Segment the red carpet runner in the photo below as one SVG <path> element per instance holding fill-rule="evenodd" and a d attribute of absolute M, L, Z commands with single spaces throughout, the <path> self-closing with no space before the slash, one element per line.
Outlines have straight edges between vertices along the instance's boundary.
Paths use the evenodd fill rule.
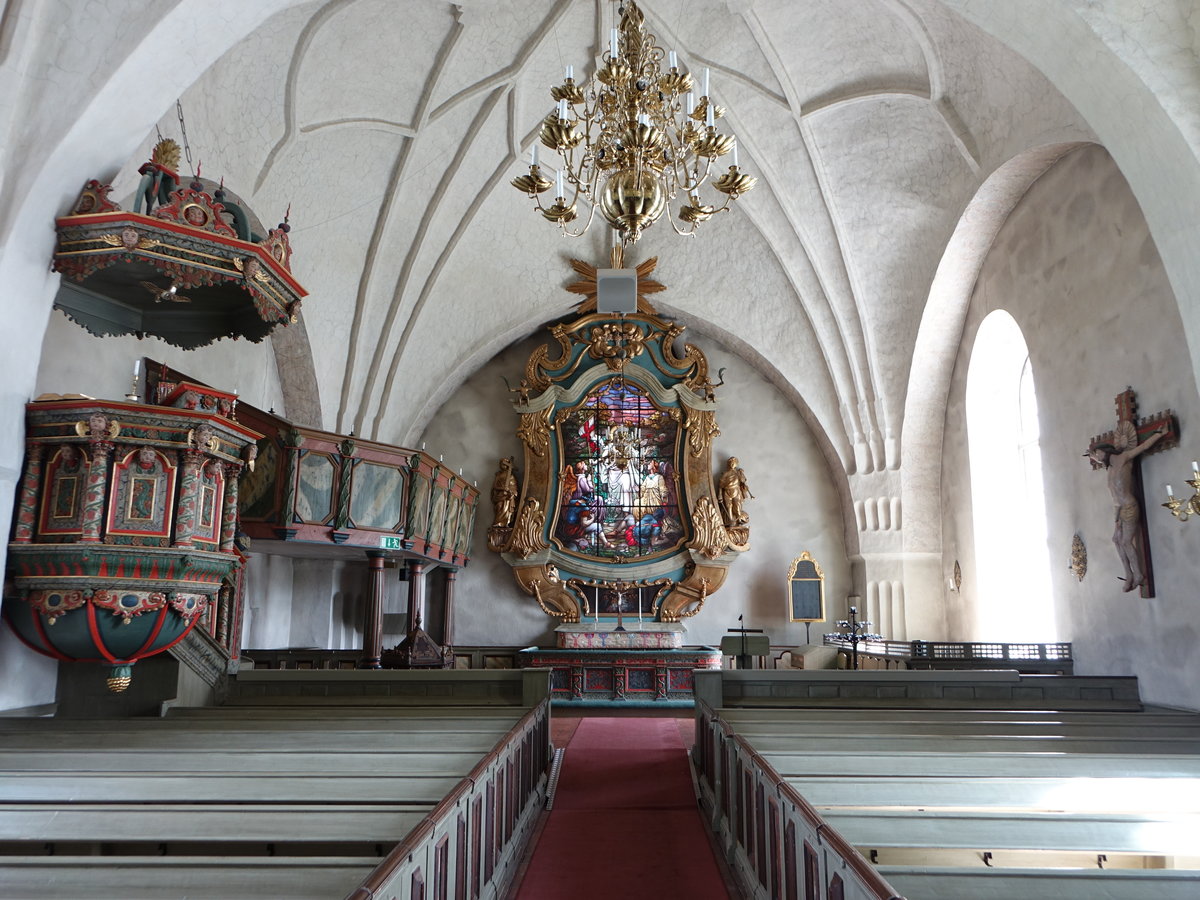
<path fill-rule="evenodd" d="M 530 861 L 516 900 L 672 900 L 727 900 L 728 896 L 697 809 L 679 725 L 676 719 L 636 718 L 583 718 L 567 744 L 554 804 Z"/>

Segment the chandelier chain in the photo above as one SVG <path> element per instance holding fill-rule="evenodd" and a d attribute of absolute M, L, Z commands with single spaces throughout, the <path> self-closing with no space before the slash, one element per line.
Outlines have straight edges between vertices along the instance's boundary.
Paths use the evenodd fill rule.
<path fill-rule="evenodd" d="M 177 115 L 185 154 L 185 158 L 195 178 L 196 173 L 189 144 L 181 101 L 177 98 Z"/>

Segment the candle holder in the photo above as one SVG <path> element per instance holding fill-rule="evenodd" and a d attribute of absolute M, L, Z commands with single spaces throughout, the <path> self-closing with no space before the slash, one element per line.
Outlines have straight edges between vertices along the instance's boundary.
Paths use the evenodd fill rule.
<path fill-rule="evenodd" d="M 1190 498 L 1182 499 L 1174 497 L 1171 487 L 1167 485 L 1168 501 L 1162 505 L 1170 511 L 1173 516 L 1181 522 L 1186 522 L 1192 515 L 1200 515 L 1200 474 L 1193 472 L 1194 477 L 1186 482 L 1193 490 L 1193 494 Z"/>
<path fill-rule="evenodd" d="M 140 374 L 135 372 L 132 377 L 130 389 L 124 396 L 130 402 L 136 403 L 140 402 L 140 392 L 139 388 L 140 378 Z"/>
<path fill-rule="evenodd" d="M 850 667 L 853 671 L 858 669 L 858 647 L 860 643 L 880 641 L 884 640 L 883 636 L 866 630 L 874 623 L 869 621 L 857 619 L 857 606 L 850 606 L 848 612 L 848 619 L 836 621 L 836 624 L 841 631 L 824 635 L 826 642 L 841 642 L 850 644 L 851 652 Z"/>

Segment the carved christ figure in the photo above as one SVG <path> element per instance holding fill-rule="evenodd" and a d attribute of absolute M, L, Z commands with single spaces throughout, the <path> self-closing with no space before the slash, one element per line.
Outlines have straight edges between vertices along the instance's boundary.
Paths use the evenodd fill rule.
<path fill-rule="evenodd" d="M 1133 461 L 1149 449 L 1167 434 L 1167 426 L 1163 425 L 1142 442 L 1138 444 L 1136 429 L 1131 422 L 1125 421 L 1118 428 L 1113 443 L 1098 443 L 1088 455 L 1095 462 L 1105 468 L 1107 481 L 1115 511 L 1115 526 L 1113 540 L 1124 569 L 1125 592 L 1131 591 L 1145 584 L 1145 575 L 1141 563 L 1140 530 L 1141 509 L 1133 490 Z"/>
<path fill-rule="evenodd" d="M 513 473 L 514 460 L 512 456 L 500 459 L 499 468 L 494 479 L 491 495 L 495 513 L 493 527 L 498 528 L 508 527 L 512 521 L 516 506 L 516 501 L 518 492 L 516 479 Z"/>
<path fill-rule="evenodd" d="M 727 527 L 743 525 L 749 521 L 749 516 L 744 512 L 743 505 L 744 500 L 753 498 L 753 494 L 749 491 L 745 474 L 736 457 L 730 457 L 727 462 L 727 469 L 720 475 L 719 488 L 720 500 Z"/>

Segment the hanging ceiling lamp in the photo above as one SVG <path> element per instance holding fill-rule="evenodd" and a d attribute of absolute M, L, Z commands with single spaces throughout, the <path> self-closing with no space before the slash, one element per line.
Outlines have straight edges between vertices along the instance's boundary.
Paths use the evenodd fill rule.
<path fill-rule="evenodd" d="M 718 133 L 716 123 L 726 112 L 711 101 L 709 71 L 705 68 L 699 98 L 692 75 L 679 69 L 675 52 L 665 53 L 645 29 L 643 14 L 632 0 L 626 0 L 620 8 L 620 25 L 611 31 L 608 51 L 600 58 L 594 80 L 586 89 L 575 83 L 573 66 L 566 66 L 565 82 L 550 89 L 558 107 L 541 123 L 540 144 L 560 155 L 554 182 L 541 173 L 537 144 L 533 145 L 529 173 L 513 180 L 512 185 L 533 198 L 543 217 L 558 224 L 565 235 L 579 236 L 586 232 L 597 209 L 626 245 L 637 241 L 643 230 L 655 222 L 680 193 L 686 198 L 676 214 L 683 226 L 671 223 L 677 233 L 690 235 L 703 223 L 753 187 L 756 179 L 739 171 L 735 136 Z M 567 226 L 577 220 L 580 198 L 590 207 L 587 219 L 576 231 Z M 707 204 L 700 194 L 706 186 L 725 196 L 720 205 Z M 732 153 L 732 164 L 718 176 L 713 170 L 717 159 Z M 554 188 L 554 203 L 544 207 L 540 195 Z"/>

